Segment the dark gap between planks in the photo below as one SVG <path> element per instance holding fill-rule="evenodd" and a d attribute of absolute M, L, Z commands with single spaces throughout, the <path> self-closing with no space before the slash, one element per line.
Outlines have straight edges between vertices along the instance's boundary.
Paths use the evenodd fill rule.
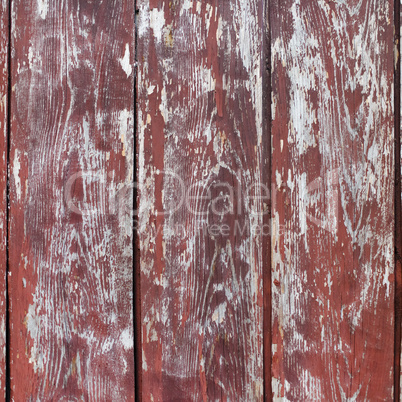
<path fill-rule="evenodd" d="M 271 373 L 272 359 L 271 317 L 272 304 L 271 295 L 271 235 L 263 244 L 263 325 L 263 364 L 264 402 L 272 401 L 272 387 L 271 383 L 272 377 Z M 272 123 L 271 110 L 272 99 L 271 82 L 271 54 L 270 13 L 269 0 L 265 0 L 264 4 L 265 8 L 263 30 L 264 28 L 264 47 L 263 45 L 265 67 L 263 77 L 263 108 L 265 115 L 263 119 L 265 132 L 264 137 L 265 156 L 267 161 L 264 167 L 264 181 L 270 190 L 272 189 L 271 182 L 271 172 L 272 168 L 271 159 L 271 127 Z M 268 208 L 269 213 L 264 215 L 264 224 L 270 225 L 271 219 L 271 203 L 272 197 L 270 197 Z"/>

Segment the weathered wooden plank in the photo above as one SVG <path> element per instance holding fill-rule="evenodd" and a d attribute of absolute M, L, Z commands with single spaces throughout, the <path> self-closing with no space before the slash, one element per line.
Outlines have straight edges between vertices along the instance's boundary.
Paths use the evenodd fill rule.
<path fill-rule="evenodd" d="M 300 0 L 272 0 L 271 5 L 273 120 L 272 130 L 273 232 L 272 236 L 273 302 L 273 399 L 300 400 L 393 400 L 394 272 L 394 233 L 393 60 L 393 2 L 381 0 L 327 2 Z"/>
<path fill-rule="evenodd" d="M 4 400 L 5 396 L 6 376 L 6 282 L 7 260 L 7 252 L 6 248 L 7 242 L 7 159 L 8 139 L 7 141 L 8 129 L 7 121 L 8 111 L 8 95 L 9 89 L 8 85 L 9 31 L 9 14 L 8 1 L 2 0 L 0 3 L 0 399 Z"/>
<path fill-rule="evenodd" d="M 401 47 L 400 42 L 402 26 L 400 25 L 401 21 L 401 5 L 399 1 L 395 1 L 394 19 L 395 33 L 395 51 L 394 55 L 395 61 L 395 95 L 394 99 L 395 103 L 395 165 L 395 343 L 394 370 L 395 402 L 401 401 L 401 381 L 402 377 L 401 368 L 401 355 L 402 347 L 401 343 L 402 323 L 402 207 L 402 195 L 401 178 L 402 178 L 401 163 L 401 90 L 400 86 L 402 82 L 401 77 L 401 62 L 400 57 Z"/>
<path fill-rule="evenodd" d="M 16 400 L 134 400 L 134 376 L 132 298 L 132 208 L 134 105 L 134 3 L 126 0 L 98 1 L 59 0 L 39 1 L 14 0 L 13 4 L 12 39 L 13 58 L 12 63 L 11 141 L 10 160 L 11 169 L 10 220 L 10 330 L 11 399 Z"/>
<path fill-rule="evenodd" d="M 262 82 L 265 69 L 262 46 L 264 33 L 264 3 L 256 0 L 222 1 L 190 1 L 172 2 L 140 0 L 138 4 L 138 53 L 139 69 L 138 82 L 139 240 L 141 256 L 142 364 L 142 396 L 148 400 L 261 400 L 263 396 L 263 291 L 263 236 L 262 232 L 264 203 L 268 202 L 268 189 L 261 189 L 268 156 L 263 137 L 263 105 Z"/>

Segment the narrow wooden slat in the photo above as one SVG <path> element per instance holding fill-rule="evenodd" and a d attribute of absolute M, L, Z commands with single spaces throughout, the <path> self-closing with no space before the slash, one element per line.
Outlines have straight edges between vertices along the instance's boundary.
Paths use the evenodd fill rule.
<path fill-rule="evenodd" d="M 12 14 L 12 82 L 10 163 L 11 167 L 10 220 L 10 332 L 11 398 L 16 401 L 35 400 L 71 401 L 76 400 L 122 401 L 134 399 L 134 384 L 132 272 L 132 206 L 134 107 L 134 2 L 125 0 L 97 1 L 60 0 L 49 1 L 14 0 Z"/>
<path fill-rule="evenodd" d="M 394 193 L 393 16 L 393 2 L 381 0 L 325 2 L 301 0 L 272 0 L 271 5 L 273 126 L 272 130 L 273 232 L 272 236 L 273 348 L 273 399 L 338 401 L 345 400 L 393 400 L 394 321 Z"/>
<path fill-rule="evenodd" d="M 6 281 L 7 259 L 7 252 L 6 248 L 7 242 L 7 157 L 8 139 L 7 141 L 8 95 L 9 90 L 8 83 L 8 74 L 9 70 L 8 66 L 9 32 L 9 14 L 8 1 L 2 0 L 0 3 L 0 399 L 4 400 L 5 396 L 6 376 Z"/>
<path fill-rule="evenodd" d="M 401 20 L 401 5 L 400 0 L 395 0 L 394 20 L 395 32 L 395 100 L 395 195 L 395 289 L 395 342 L 394 371 L 395 402 L 401 401 L 401 380 L 402 376 L 401 369 L 401 355 L 402 347 L 401 342 L 402 326 L 402 207 L 402 193 L 401 180 L 402 176 L 401 167 L 401 85 L 401 66 L 400 53 L 401 49 L 400 40 L 402 27 L 400 26 Z"/>
<path fill-rule="evenodd" d="M 264 2 L 255 0 L 221 1 L 193 1 L 171 2 L 139 0 L 138 53 L 139 71 L 138 82 L 139 240 L 141 256 L 142 366 L 142 400 L 162 401 L 193 400 L 261 400 L 263 396 L 263 246 L 263 211 L 267 212 L 268 188 L 261 188 L 268 161 L 267 138 L 263 138 L 263 104 L 262 83 L 266 68 L 262 50 L 264 31 Z"/>

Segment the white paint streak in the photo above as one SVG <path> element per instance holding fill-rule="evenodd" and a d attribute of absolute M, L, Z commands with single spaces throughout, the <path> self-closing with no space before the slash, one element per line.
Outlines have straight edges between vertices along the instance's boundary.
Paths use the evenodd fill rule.
<path fill-rule="evenodd" d="M 129 77 L 132 73 L 132 68 L 130 60 L 130 50 L 128 42 L 125 46 L 125 53 L 123 57 L 124 58 L 120 58 L 119 61 L 121 65 L 124 72 L 126 73 L 127 77 Z"/>
<path fill-rule="evenodd" d="M 165 23 L 164 11 L 163 10 L 159 10 L 155 8 L 150 11 L 150 26 L 153 31 L 154 36 L 157 41 L 157 42 L 161 42 L 163 31 L 163 30 Z"/>
<path fill-rule="evenodd" d="M 120 336 L 120 341 L 124 348 L 127 350 L 133 349 L 133 334 L 131 330 L 132 329 L 127 329 L 123 330 Z"/>
<path fill-rule="evenodd" d="M 18 149 L 16 149 L 15 152 L 13 162 L 13 174 L 16 191 L 18 201 L 19 200 L 20 200 L 22 195 L 21 186 L 21 181 L 19 176 L 19 172 L 21 167 L 20 158 L 20 153 Z"/>
<path fill-rule="evenodd" d="M 49 8 L 48 0 L 37 0 L 38 10 L 39 14 L 42 19 L 44 19 L 48 16 L 47 15 Z"/>

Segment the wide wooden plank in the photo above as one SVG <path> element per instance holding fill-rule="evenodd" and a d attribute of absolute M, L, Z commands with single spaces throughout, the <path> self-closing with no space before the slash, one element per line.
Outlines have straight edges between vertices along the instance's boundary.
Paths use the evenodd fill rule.
<path fill-rule="evenodd" d="M 8 109 L 8 96 L 9 88 L 8 84 L 9 30 L 9 14 L 8 1 L 2 0 L 0 3 L 0 399 L 5 399 L 6 373 L 6 282 L 7 260 L 7 169 L 8 147 L 7 134 L 8 127 L 7 123 Z"/>
<path fill-rule="evenodd" d="M 338 401 L 343 400 L 393 400 L 394 319 L 394 191 L 393 18 L 393 3 L 385 0 L 347 1 L 332 2 L 299 0 L 272 0 L 271 7 L 273 118 L 272 132 L 273 230 L 272 238 L 273 346 L 273 399 Z"/>
<path fill-rule="evenodd" d="M 10 331 L 11 398 L 16 401 L 31 400 L 85 400 L 120 401 L 134 399 L 134 383 L 132 273 L 132 204 L 134 121 L 134 2 L 126 0 L 90 1 L 69 0 L 41 1 L 14 0 L 12 14 L 12 78 L 10 175 L 11 179 L 10 210 Z"/>
<path fill-rule="evenodd" d="M 191 1 L 171 2 L 155 0 L 138 0 L 138 157 L 139 213 L 138 226 L 141 272 L 142 372 L 142 395 L 144 400 L 162 401 L 193 400 L 261 400 L 263 396 L 263 242 L 267 241 L 263 234 L 264 211 L 268 214 L 269 188 L 262 188 L 268 160 L 264 121 L 262 86 L 265 74 L 263 2 L 255 0 L 223 1 Z M 269 224 L 264 233 L 269 235 Z"/>

